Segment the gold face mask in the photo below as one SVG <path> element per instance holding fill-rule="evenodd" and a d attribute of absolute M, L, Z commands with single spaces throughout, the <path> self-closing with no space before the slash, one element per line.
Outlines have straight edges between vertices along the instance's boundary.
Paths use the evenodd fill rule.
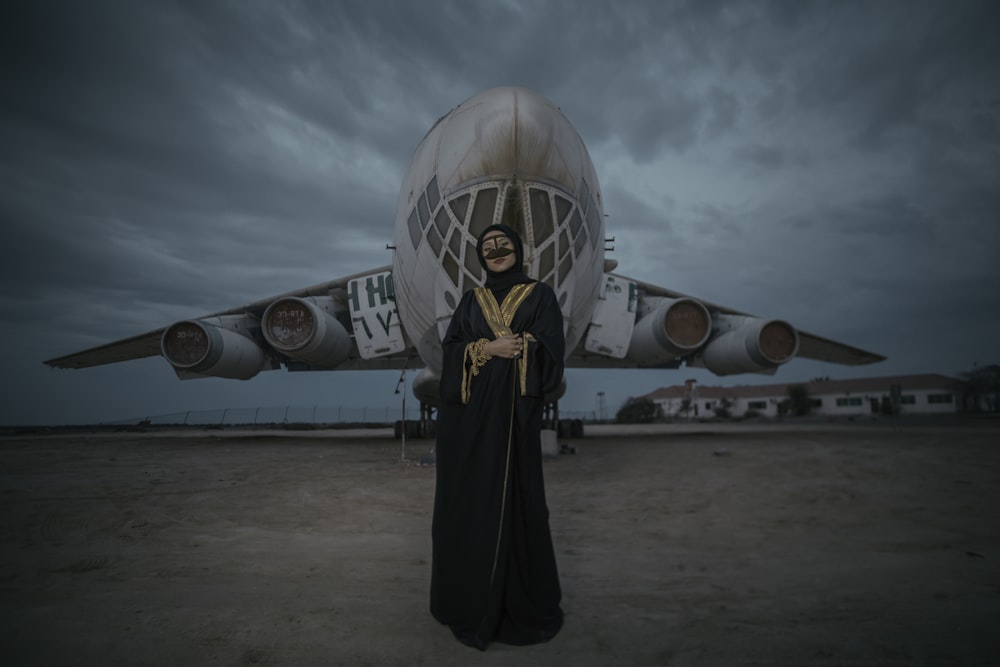
<path fill-rule="evenodd" d="M 484 254 L 484 259 L 491 260 L 501 258 L 515 253 L 515 250 L 511 248 L 501 247 L 495 247 Z"/>

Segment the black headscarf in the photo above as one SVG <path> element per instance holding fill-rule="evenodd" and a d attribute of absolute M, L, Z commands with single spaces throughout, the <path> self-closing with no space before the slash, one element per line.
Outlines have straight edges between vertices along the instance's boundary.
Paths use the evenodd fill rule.
<path fill-rule="evenodd" d="M 485 284 L 499 300 L 516 284 L 536 282 L 523 273 L 523 266 L 524 258 L 523 243 L 516 231 L 506 225 L 494 224 L 486 228 L 480 235 L 477 242 L 477 256 L 481 265 L 486 271 L 486 279 Z M 503 272 L 495 272 L 491 271 L 482 253 L 482 245 L 484 237 L 489 233 L 495 231 L 500 231 L 511 240 L 514 246 L 516 259 L 511 268 Z"/>

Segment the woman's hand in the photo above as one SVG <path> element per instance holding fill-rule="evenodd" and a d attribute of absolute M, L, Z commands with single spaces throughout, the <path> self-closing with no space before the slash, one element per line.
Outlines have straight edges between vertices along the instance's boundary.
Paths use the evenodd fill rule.
<path fill-rule="evenodd" d="M 521 335 L 505 335 L 488 342 L 483 347 L 483 351 L 493 356 L 511 359 L 518 358 L 522 353 L 524 344 Z"/>

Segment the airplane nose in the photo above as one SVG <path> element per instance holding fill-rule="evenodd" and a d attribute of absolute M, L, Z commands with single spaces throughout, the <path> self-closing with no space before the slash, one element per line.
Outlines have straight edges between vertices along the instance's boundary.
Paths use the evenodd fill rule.
<path fill-rule="evenodd" d="M 552 286 L 564 315 L 574 320 L 568 330 L 568 345 L 575 345 L 587 325 L 587 296 L 597 292 L 603 266 L 603 218 L 597 176 L 582 140 L 558 107 L 536 93 L 519 87 L 491 89 L 466 100 L 437 122 L 419 144 L 401 188 L 396 217 L 394 272 L 420 274 L 419 287 L 397 295 L 404 328 L 411 340 L 422 341 L 435 330 L 441 335 L 462 293 L 483 282 L 485 274 L 476 239 L 489 225 L 499 221 L 515 229 L 524 243 L 524 267 L 527 274 Z M 435 350 L 418 343 L 423 360 L 435 358 Z"/>

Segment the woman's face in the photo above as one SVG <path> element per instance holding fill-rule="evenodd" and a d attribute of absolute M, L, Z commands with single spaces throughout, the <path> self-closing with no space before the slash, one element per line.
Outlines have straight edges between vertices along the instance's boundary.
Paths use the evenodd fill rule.
<path fill-rule="evenodd" d="M 501 231 L 497 230 L 488 233 L 484 238 L 481 247 L 484 258 L 490 271 L 497 273 L 502 273 L 513 267 L 517 260 L 514 243 Z"/>

